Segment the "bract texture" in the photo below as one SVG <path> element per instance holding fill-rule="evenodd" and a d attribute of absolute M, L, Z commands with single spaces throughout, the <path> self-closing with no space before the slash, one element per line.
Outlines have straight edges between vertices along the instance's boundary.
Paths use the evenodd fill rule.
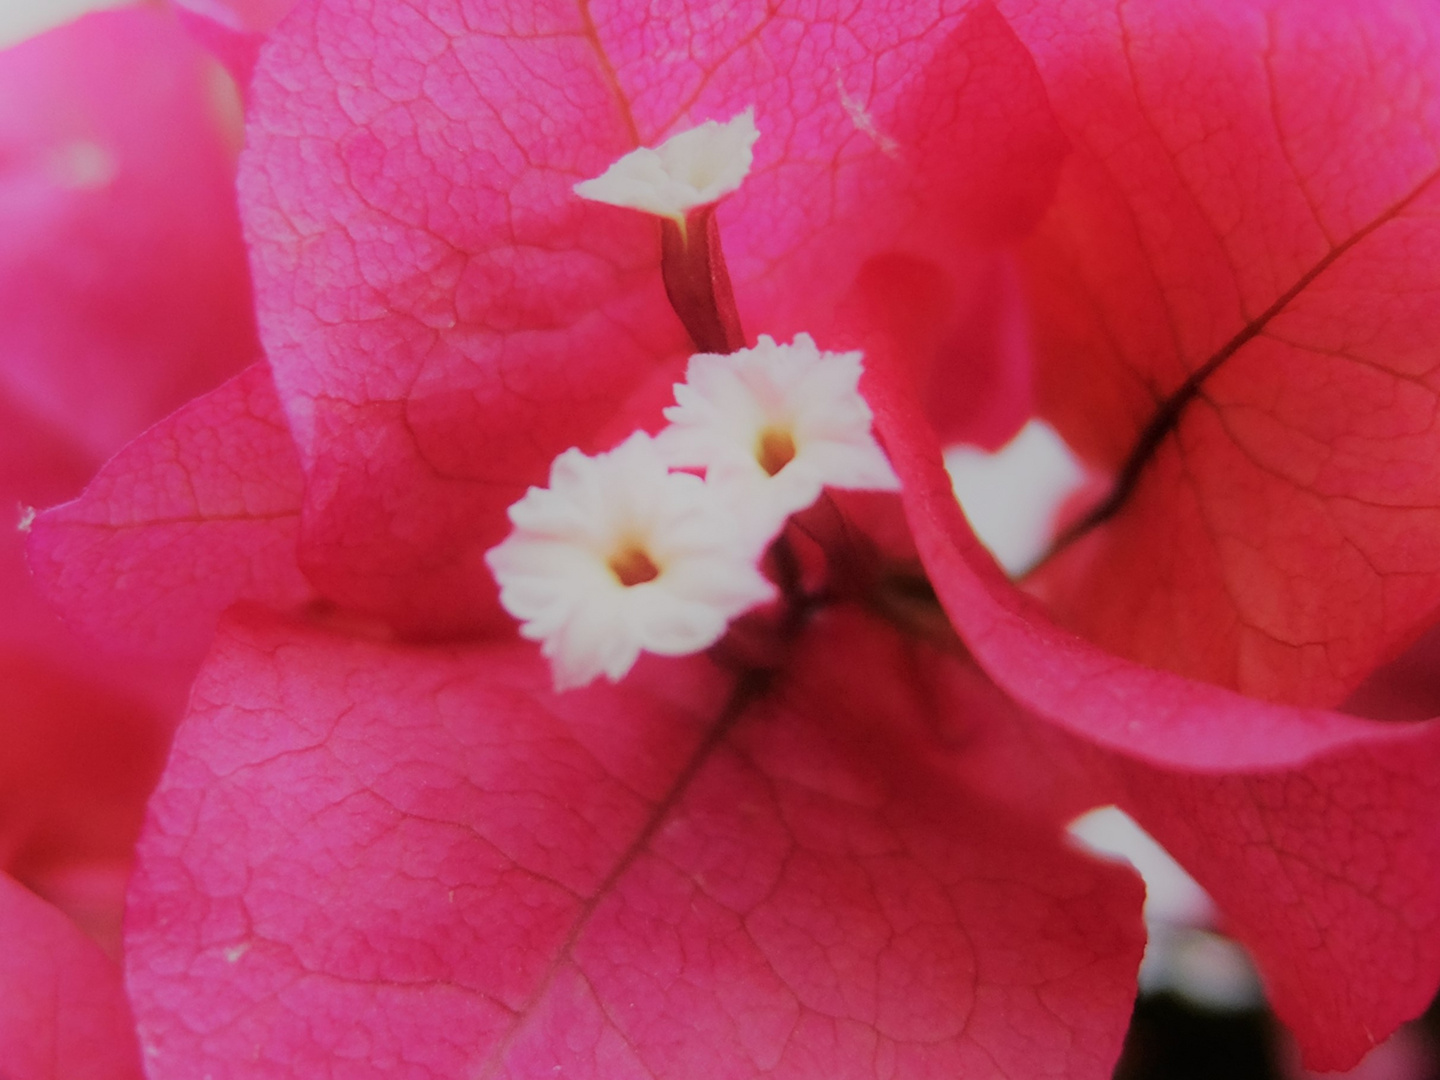
<path fill-rule="evenodd" d="M 0 869 L 60 908 L 107 949 L 118 952 L 125 883 L 145 801 L 162 768 L 170 730 L 180 714 L 193 669 L 173 665 L 119 660 L 65 629 L 41 596 L 25 567 L 22 532 L 15 528 L 23 507 L 49 504 L 75 493 L 95 464 L 85 449 L 0 389 L 0 514 L 0 645 L 0 716 L 3 720 L 4 753 L 0 755 Z"/>
<path fill-rule="evenodd" d="M 920 556 L 970 652 L 1024 708 L 1080 745 L 1091 770 L 1232 898 L 1238 933 L 1255 943 L 1278 1000 L 1317 1064 L 1345 1066 L 1433 991 L 1440 884 L 1433 820 L 1434 726 L 1390 727 L 1280 706 L 1120 659 L 1058 628 L 1001 577 L 965 527 L 910 379 L 933 377 L 956 352 L 962 268 L 991 265 L 958 245 L 1010 240 L 1042 210 L 1065 146 L 1033 63 L 996 9 L 870 3 L 829 21 L 779 7 L 644 8 L 424 0 L 309 0 L 276 33 L 257 70 L 244 190 L 267 343 L 306 481 L 300 558 L 324 596 L 420 637 L 482 632 L 499 624 L 480 554 L 504 533 L 503 511 L 564 447 L 635 429 L 627 402 L 685 347 L 661 290 L 654 222 L 574 201 L 569 187 L 635 145 L 754 104 L 762 131 L 754 172 L 720 212 L 741 311 L 781 339 L 803 330 L 840 349 L 837 309 L 859 322 L 872 407 L 900 477 Z M 966 760 L 950 720 L 988 721 L 916 677 L 923 665 L 896 634 L 832 612 L 812 620 L 796 656 L 744 710 L 723 711 L 735 680 L 701 662 L 644 662 L 628 684 L 553 699 L 540 661 L 517 645 L 413 646 L 343 641 L 260 614 L 233 621 L 211 660 L 150 820 L 134 895 L 131 982 L 157 1078 L 188 1076 L 196 1060 L 231 1076 L 408 1075 L 693 1074 L 723 1064 L 737 1075 L 1106 1075 L 1133 991 L 1134 888 L 1056 846 L 1052 819 L 997 809 L 975 792 L 1020 783 L 1019 753 Z M 1038 49 L 1081 42 L 1095 7 L 1017 2 L 1015 12 Z M 882 268 L 889 297 L 867 320 L 850 284 Z M 1048 812 L 1079 799 L 1068 790 L 1042 803 Z"/>
<path fill-rule="evenodd" d="M 6 943 L 5 977 L 0 980 L 0 1059 L 9 1080 L 140 1080 L 142 1073 L 133 1023 L 116 966 L 64 916 L 6 876 L 0 875 L 0 939 Z"/>
<path fill-rule="evenodd" d="M 69 624 L 122 650 L 198 658 L 206 648 L 217 617 L 235 601 L 252 598 L 286 610 L 313 596 L 295 561 L 302 482 L 294 447 L 279 408 L 268 369 L 260 363 L 166 419 L 111 460 L 78 499 L 41 514 L 32 525 L 29 554 L 36 577 L 60 602 Z"/>
<path fill-rule="evenodd" d="M 0 869 L 55 905 L 108 951 L 118 953 L 124 888 L 146 798 L 159 774 L 171 729 L 181 713 L 193 666 L 115 658 L 100 644 L 66 630 L 40 595 L 25 566 L 22 528 L 37 508 L 73 497 L 105 458 L 151 423 L 252 360 L 257 345 L 232 183 L 239 117 L 226 107 L 224 74 L 160 11 L 146 6 L 87 17 L 0 53 L 0 383 L 0 801 Z M 7 964 L 16 951 L 7 927 L 5 980 L 20 970 Z M 3 1070 L 21 1059 L 0 1051 Z"/>
<path fill-rule="evenodd" d="M 655 221 L 576 198 L 570 188 L 631 150 L 708 119 L 727 119 L 754 104 L 761 137 L 752 174 L 718 211 L 741 311 L 778 338 L 822 329 L 862 257 L 898 244 L 932 252 L 943 266 L 959 260 L 954 232 L 933 227 L 936 207 L 985 219 L 991 236 L 1013 236 L 1043 208 L 1031 186 L 999 182 L 1026 167 L 1035 184 L 1052 183 L 1064 150 L 1029 58 L 995 13 L 873 2 L 831 21 L 761 3 L 693 8 L 678 22 L 658 6 L 388 0 L 365 8 L 328 0 L 303 6 L 277 30 L 255 76 L 241 185 L 267 349 L 310 483 L 301 562 L 323 593 L 341 604 L 385 615 L 410 634 L 438 635 L 503 626 L 480 554 L 505 535 L 503 509 L 544 476 L 554 455 L 577 442 L 586 451 L 622 402 L 664 359 L 689 351 L 660 284 Z M 953 162 L 962 157 L 989 185 L 959 187 Z M 927 123 L 942 108 L 954 123 Z"/>
<path fill-rule="evenodd" d="M 1007 693 L 1035 715 L 1118 757 L 1122 804 L 1220 898 L 1235 901 L 1224 910 L 1238 936 L 1254 947 L 1278 1012 L 1293 1026 L 1311 1064 L 1322 1069 L 1346 1068 L 1402 1021 L 1416 1014 L 1433 995 L 1440 966 L 1440 828 L 1433 814 L 1440 736 L 1436 723 L 1397 725 L 1272 704 L 1115 657 L 1061 629 L 1007 581 L 975 539 L 951 493 L 938 445 L 897 365 L 885 367 L 885 334 L 872 334 L 867 354 L 866 392 L 898 475 L 917 547 L 950 619 L 979 662 Z"/>
<path fill-rule="evenodd" d="M 1280 1018 L 1299 1036 L 1307 1061 L 1319 1071 L 1350 1067 L 1401 1020 L 1422 1012 L 1434 995 L 1440 962 L 1439 899 L 1434 883 L 1440 872 L 1440 828 L 1433 811 L 1440 794 L 1440 741 L 1429 727 L 1398 743 L 1327 754 L 1298 767 L 1215 778 L 1120 761 L 1121 786 L 1115 798 L 1201 882 L 1223 911 L 1225 929 L 1244 943 L 1261 968 L 1268 997 Z"/>
<path fill-rule="evenodd" d="M 42 598 L 31 585 L 24 558 L 25 535 L 18 529 L 30 508 L 52 504 L 69 497 L 81 488 L 97 462 L 61 431 L 0 389 L 0 516 L 0 584 L 7 602 L 0 606 L 0 645 L 30 647 L 41 653 L 60 655 L 74 643 L 61 629 Z"/>
<path fill-rule="evenodd" d="M 124 891 L 146 801 L 162 769 L 170 731 L 181 710 L 186 672 L 171 673 L 169 681 L 146 671 L 128 673 L 70 639 L 70 663 L 64 663 L 31 648 L 0 648 L 0 717 L 4 718 L 5 754 L 0 759 L 0 872 L 8 873 L 61 909 L 107 950 L 118 954 Z"/>
<path fill-rule="evenodd" d="M 1331 706 L 1431 621 L 1440 598 L 1440 429 L 1436 423 L 1440 266 L 1431 256 L 1440 240 L 1440 11 L 1430 4 L 1229 0 L 1217 4 L 1099 0 L 1038 4 L 1020 0 L 1002 6 L 1030 48 L 1074 149 L 1053 207 L 1024 258 L 1036 310 L 1041 408 L 1071 442 L 1098 464 L 1118 468 L 1153 417 L 1191 379 L 1198 380 L 1114 519 L 1060 559 L 1041 580 L 1068 624 L 1125 655 L 1272 699 Z"/>
<path fill-rule="evenodd" d="M 899 693 L 871 677 L 876 662 L 900 664 L 921 686 L 927 664 L 890 630 L 837 611 L 814 630 L 791 672 L 733 716 L 722 710 L 735 681 L 700 661 L 646 661 L 624 685 L 549 696 L 549 673 L 531 650 L 509 645 L 460 650 L 384 648 L 330 637 L 255 614 L 229 622 L 202 676 L 150 819 L 132 899 L 129 979 L 152 1077 L 334 1075 L 414 1078 L 573 1075 L 599 1077 L 1107 1076 L 1125 1024 L 1139 949 L 1139 888 L 1130 876 L 1085 860 L 993 806 L 956 792 L 925 690 Z"/>
<path fill-rule="evenodd" d="M 161 10 L 136 7 L 99 13 L 0 53 L 0 235 L 0 379 L 12 397 L 100 459 L 160 416 L 236 372 L 257 355 L 248 277 L 234 201 L 233 172 L 239 133 L 239 114 L 226 104 L 223 72 Z"/>

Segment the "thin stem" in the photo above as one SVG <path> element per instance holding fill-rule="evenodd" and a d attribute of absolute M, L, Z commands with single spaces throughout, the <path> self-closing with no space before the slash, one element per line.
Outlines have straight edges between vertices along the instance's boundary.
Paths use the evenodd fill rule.
<path fill-rule="evenodd" d="M 699 352 L 728 354 L 745 348 L 745 339 L 720 239 L 714 203 L 690 211 L 684 227 L 668 219 L 662 221 L 662 275 L 668 298 Z"/>

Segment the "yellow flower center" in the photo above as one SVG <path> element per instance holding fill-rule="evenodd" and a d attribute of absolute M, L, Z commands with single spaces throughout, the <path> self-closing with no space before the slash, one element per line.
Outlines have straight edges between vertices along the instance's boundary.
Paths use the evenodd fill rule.
<path fill-rule="evenodd" d="M 622 585 L 628 588 L 654 580 L 660 575 L 660 571 L 644 549 L 637 543 L 632 542 L 626 544 L 610 558 L 607 565 Z"/>
<path fill-rule="evenodd" d="M 792 435 L 788 429 L 771 427 L 763 431 L 758 439 L 756 447 L 756 459 L 768 475 L 773 477 L 795 458 L 797 449 Z"/>

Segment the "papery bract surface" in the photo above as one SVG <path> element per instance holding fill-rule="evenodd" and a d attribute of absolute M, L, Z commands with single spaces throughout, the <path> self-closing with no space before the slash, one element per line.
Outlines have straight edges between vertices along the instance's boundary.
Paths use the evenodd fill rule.
<path fill-rule="evenodd" d="M 1058 840 L 955 788 L 938 725 L 985 730 L 989 716 L 935 714 L 930 670 L 956 661 L 909 648 L 891 629 L 836 611 L 812 628 L 789 674 L 724 706 L 737 684 L 704 660 L 644 662 L 625 684 L 551 696 L 549 673 L 529 647 L 388 648 L 331 637 L 258 614 L 230 621 L 202 675 L 142 845 L 131 923 L 129 980 L 153 1077 L 327 1075 L 406 1077 L 703 1075 L 716 1077 L 1107 1076 L 1128 1016 L 1139 946 L 1137 882 L 1066 850 Z M 877 669 L 913 679 L 911 692 L 874 677 Z"/>
<path fill-rule="evenodd" d="M 1050 213 L 1023 255 L 1037 320 L 1041 409 L 1093 462 L 1118 469 L 1151 421 L 1191 378 L 1196 380 L 1114 519 L 1048 569 L 1043 583 L 1070 625 L 1126 655 L 1273 699 L 1331 706 L 1431 621 L 1440 596 L 1440 429 L 1436 425 L 1436 341 L 1440 339 L 1440 264 L 1436 260 L 1440 157 L 1440 14 L 1431 4 L 1230 0 L 1217 4 L 1082 2 L 1003 5 L 1035 59 L 1073 149 Z"/>
<path fill-rule="evenodd" d="M 35 575 L 59 601 L 70 624 L 121 651 L 197 659 L 204 654 L 218 616 L 237 600 L 256 600 L 282 610 L 301 605 L 314 595 L 296 565 L 295 549 L 302 501 L 302 479 L 294 446 L 280 410 L 268 367 L 258 364 L 164 420 L 106 464 L 77 500 L 41 514 L 33 525 L 29 552 Z"/>
<path fill-rule="evenodd" d="M 1347 1068 L 1397 1024 L 1421 1011 L 1434 994 L 1440 962 L 1440 825 L 1434 813 L 1440 730 L 1435 724 L 1383 724 L 1318 710 L 1271 704 L 1115 657 L 1061 629 L 1003 577 L 968 528 L 943 468 L 939 447 L 900 371 L 883 363 L 887 341 L 901 340 L 909 328 L 872 333 L 867 393 L 898 474 L 918 549 L 952 622 L 985 670 L 1021 705 L 1091 747 L 1096 776 L 1111 775 L 1115 800 L 1175 853 L 1191 873 L 1223 902 L 1228 929 L 1253 949 L 1278 1014 L 1292 1026 L 1315 1068 Z M 885 325 L 884 315 L 873 310 L 872 328 Z"/>
<path fill-rule="evenodd" d="M 50 610 L 25 567 L 24 535 L 15 528 L 22 506 L 44 505 L 71 495 L 80 487 L 94 462 L 85 449 L 0 389 L 0 550 L 0 716 L 3 720 L 4 754 L 0 754 L 0 869 L 54 904 L 106 948 L 118 952 L 125 885 L 146 799 L 159 775 L 171 727 L 180 714 L 191 671 L 171 665 L 120 661 L 65 628 Z M 12 1061 L 12 1054 L 0 1050 L 0 1060 Z M 11 984 L 9 967 L 0 983 Z M 47 917 L 63 923 L 59 911 Z"/>
<path fill-rule="evenodd" d="M 240 133 L 238 108 L 221 70 L 165 14 L 145 7 L 94 14 L 0 54 L 0 227 L 6 238 L 0 257 L 0 376 L 8 392 L 99 460 L 159 417 L 255 360 L 257 350 L 247 273 L 234 199 L 233 174 Z"/>
<path fill-rule="evenodd" d="M 0 867 L 51 902 L 108 949 L 118 952 L 123 891 L 146 796 L 158 776 L 170 730 L 179 716 L 193 667 L 115 659 L 103 645 L 63 627 L 34 586 L 22 552 L 31 509 L 72 497 L 105 458 L 160 417 L 252 360 L 257 346 L 232 181 L 240 124 L 223 72 L 161 10 L 140 7 L 88 16 L 0 53 L 0 336 L 0 700 L 6 749 L 0 764 Z M 102 596 L 115 596 L 113 575 Z"/>
<path fill-rule="evenodd" d="M 653 377 L 668 391 L 660 362 L 689 352 L 661 285 L 656 223 L 642 215 L 579 200 L 570 189 L 628 151 L 708 119 L 726 119 L 754 105 L 761 135 L 751 176 L 718 210 L 739 305 L 759 333 L 820 332 L 862 258 L 895 243 L 922 247 L 946 265 L 970 262 L 958 243 L 983 221 L 991 237 L 1013 235 L 1035 220 L 1064 150 L 1028 58 L 998 17 L 888 3 L 859 8 L 837 23 L 762 5 L 694 7 L 681 22 L 634 5 L 383 3 L 363 10 L 335 0 L 305 5 L 281 26 L 256 73 L 242 182 L 265 342 L 311 487 L 301 544 L 304 569 L 330 599 L 386 616 L 412 635 L 437 635 L 503 626 L 480 554 L 504 536 L 503 510 L 568 446 L 605 450 L 649 418 L 611 428 L 622 403 Z M 941 206 L 957 220 L 937 231 L 931 210 Z M 953 174 L 958 153 L 972 163 L 964 185 Z M 928 126 L 937 109 L 953 110 L 953 123 Z"/>
<path fill-rule="evenodd" d="M 543 1074 L 558 1063 L 596 1075 L 691 1074 L 720 1060 L 740 1074 L 1105 1075 L 1134 989 L 1132 887 L 1055 846 L 1053 821 L 993 808 L 976 793 L 1023 779 L 952 753 L 939 723 L 986 719 L 910 693 L 918 667 L 896 631 L 826 612 L 806 632 L 793 667 L 731 719 L 722 710 L 733 679 L 701 662 L 642 664 L 633 683 L 552 699 L 541 661 L 510 641 L 479 555 L 504 534 L 504 510 L 570 444 L 598 450 L 648 423 L 687 346 L 662 291 L 654 222 L 574 199 L 569 188 L 635 146 L 754 105 L 761 136 L 751 177 L 718 211 L 739 302 L 753 333 L 864 337 L 869 399 L 898 473 L 925 568 L 971 654 L 1036 723 L 1074 738 L 1077 759 L 1222 893 L 1316 1064 L 1343 1066 L 1430 997 L 1437 965 L 1437 838 L 1430 824 L 1436 733 L 1275 706 L 1120 659 L 1060 630 L 999 577 L 965 528 L 910 379 L 944 380 L 958 328 L 973 322 L 975 277 L 996 267 L 996 294 L 1013 298 L 1004 257 L 973 249 L 1017 239 L 1045 208 L 1068 143 L 1047 102 L 1066 88 L 1051 49 L 1081 48 L 1109 25 L 1086 4 L 1014 5 L 1020 40 L 993 7 L 862 6 L 832 21 L 777 7 L 690 9 L 684 21 L 632 6 L 307 1 L 278 30 L 256 69 L 243 192 L 267 347 L 304 480 L 299 559 L 310 583 L 338 606 L 380 617 L 414 639 L 497 633 L 488 644 L 413 646 L 342 640 L 262 614 L 234 617 L 213 654 L 150 821 L 135 896 L 131 985 L 160 1077 L 203 1060 L 221 1074 L 283 1076 L 352 1064 L 359 1075 Z M 879 267 L 904 304 L 865 316 L 851 285 Z M 238 590 L 228 583 L 205 600 L 209 616 Z M 132 449 L 145 462 L 165 436 Z"/>
<path fill-rule="evenodd" d="M 0 875 L 0 938 L 7 944 L 4 977 L 0 982 L 0 1053 L 6 1077 L 15 1080 L 140 1080 L 142 1074 L 133 1023 L 121 985 L 119 969 L 61 913 L 43 902 L 8 877 Z"/>

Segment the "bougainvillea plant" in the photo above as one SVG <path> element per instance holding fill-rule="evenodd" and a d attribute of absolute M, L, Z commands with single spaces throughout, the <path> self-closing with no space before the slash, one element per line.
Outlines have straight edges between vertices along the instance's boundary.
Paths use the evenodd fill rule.
<path fill-rule="evenodd" d="M 1105 1077 L 1120 1050 L 1141 946 L 1139 883 L 1070 849 L 1063 824 L 1098 803 L 1123 806 L 1211 891 L 1313 1067 L 1344 1068 L 1430 1000 L 1440 973 L 1440 732 L 1330 711 L 1432 620 L 1440 593 L 1440 471 L 1432 385 L 1440 322 L 1433 200 L 1440 155 L 1440 10 L 1415 2 L 1094 0 L 788 5 L 302 0 L 242 66 L 251 75 L 240 191 L 266 362 L 196 400 L 117 455 L 78 500 L 39 516 L 30 534 L 33 571 L 76 627 L 166 653 L 208 652 L 142 833 L 127 920 L 125 983 L 150 1077 Z M 740 376 L 748 357 L 790 347 L 832 365 L 859 354 L 859 394 L 889 467 L 835 476 L 734 574 L 718 641 L 676 657 L 646 627 L 633 668 L 612 656 L 563 670 L 570 591 L 533 585 L 538 566 L 565 565 L 593 598 L 655 596 L 671 565 L 634 479 L 697 501 L 732 459 L 656 461 L 716 381 L 781 385 L 780 366 Z M 1115 485 L 1018 587 L 971 536 L 940 462 L 944 442 L 1000 442 L 1030 414 L 1032 401 Z M 758 135 L 739 186 L 663 219 L 575 191 L 642 147 L 667 163 L 667 140 L 748 117 Z M 805 455 L 809 428 L 767 412 L 750 452 L 770 481 Z M 674 550 L 743 543 L 720 526 Z"/>

